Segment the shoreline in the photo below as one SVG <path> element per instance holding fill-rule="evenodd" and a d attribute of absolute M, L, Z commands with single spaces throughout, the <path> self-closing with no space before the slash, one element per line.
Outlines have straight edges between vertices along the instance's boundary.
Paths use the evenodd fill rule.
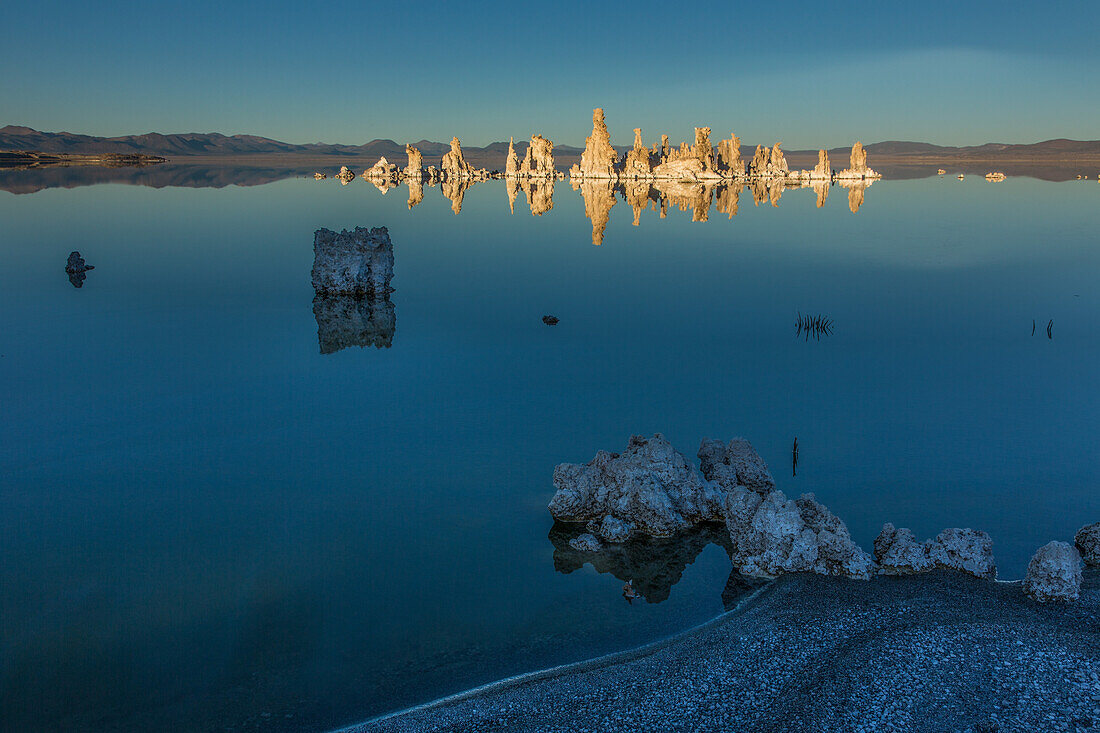
<path fill-rule="evenodd" d="M 803 574 L 785 575 L 748 594 L 733 609 L 695 627 L 647 645 L 585 661 L 511 677 L 339 729 L 333 733 L 424 730 L 860 730 L 878 730 L 891 725 L 906 730 L 995 730 L 1084 730 L 1100 724 L 1100 570 L 1087 570 L 1079 602 L 1038 604 L 1018 591 L 1019 581 L 986 582 L 958 572 L 944 570 L 910 576 L 879 576 L 867 582 Z"/>

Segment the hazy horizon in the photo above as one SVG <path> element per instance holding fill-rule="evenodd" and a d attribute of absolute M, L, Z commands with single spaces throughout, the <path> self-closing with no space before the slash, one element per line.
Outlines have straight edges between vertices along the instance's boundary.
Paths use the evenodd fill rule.
<path fill-rule="evenodd" d="M 1057 138 L 1096 139 L 1100 51 L 1092 37 L 1100 7 L 1076 3 L 1032 7 L 985 3 L 925 3 L 919 10 L 858 3 L 841 12 L 799 1 L 766 8 L 730 8 L 716 4 L 696 6 L 698 22 L 691 22 L 649 2 L 591 8 L 556 5 L 554 14 L 493 1 L 478 8 L 434 8 L 422 2 L 370 9 L 340 2 L 319 9 L 276 2 L 261 14 L 244 4 L 190 3 L 187 15 L 122 0 L 91 8 L 54 1 L 9 9 L 9 39 L 1 49 L 0 96 L 19 103 L 8 107 L 6 123 L 99 136 L 210 131 L 256 135 L 296 144 L 316 142 L 359 144 L 375 139 L 446 141 L 454 134 L 473 147 L 538 132 L 561 144 L 581 146 L 591 127 L 590 109 L 602 105 L 615 143 L 629 145 L 637 126 L 648 143 L 667 132 L 673 140 L 690 139 L 693 126 L 710 125 L 716 138 L 735 132 L 745 140 L 782 141 L 790 150 L 846 146 L 855 141 L 911 140 L 958 147 L 992 142 L 1027 143 Z M 42 37 L 49 38 L 49 54 L 41 53 Z"/>

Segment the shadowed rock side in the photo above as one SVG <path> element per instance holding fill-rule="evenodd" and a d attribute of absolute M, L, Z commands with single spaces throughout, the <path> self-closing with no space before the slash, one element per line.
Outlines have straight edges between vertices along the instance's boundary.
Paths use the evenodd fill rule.
<path fill-rule="evenodd" d="M 549 538 L 554 547 L 554 567 L 559 573 L 569 574 L 589 563 L 599 573 L 607 573 L 624 582 L 632 581 L 634 590 L 649 603 L 658 603 L 668 599 L 672 587 L 679 582 L 686 567 L 692 564 L 707 545 L 716 544 L 728 550 L 728 535 L 721 525 L 710 523 L 697 526 L 672 538 L 657 538 L 640 535 L 623 543 L 606 545 L 597 550 L 578 549 L 570 543 L 582 535 L 576 524 L 556 522 L 550 531 Z"/>
<path fill-rule="evenodd" d="M 344 230 L 339 233 L 320 228 L 315 234 L 312 282 L 316 295 L 313 302 L 313 309 L 318 328 L 318 340 L 321 354 L 330 354 L 350 346 L 375 346 L 380 348 L 391 346 L 395 329 L 395 310 L 390 298 L 394 265 L 393 246 L 386 227 L 371 228 L 356 227 L 353 231 Z"/>

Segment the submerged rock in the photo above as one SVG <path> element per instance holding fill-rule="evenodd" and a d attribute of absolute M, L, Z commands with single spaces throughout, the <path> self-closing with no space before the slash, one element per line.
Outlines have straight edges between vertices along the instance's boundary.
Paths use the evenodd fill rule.
<path fill-rule="evenodd" d="M 658 537 L 666 537 L 683 531 L 698 523 L 722 520 L 722 496 L 719 487 L 703 480 L 696 469 L 659 433 L 650 438 L 632 435 L 628 447 L 620 454 L 600 450 L 589 464 L 560 464 L 555 468 L 553 480 L 556 492 L 549 505 L 550 512 L 558 520 L 575 522 L 595 520 L 605 522 L 609 517 L 622 523 L 627 528 L 626 537 L 636 533 Z"/>
<path fill-rule="evenodd" d="M 558 317 L 551 315 L 544 315 L 541 320 L 544 324 L 552 326 L 558 324 L 560 319 Z"/>
<path fill-rule="evenodd" d="M 1040 602 L 1059 601 L 1069 601 L 1078 599 L 1082 578 L 1081 556 L 1076 548 L 1064 542 L 1052 541 L 1038 550 L 1030 561 L 1023 584 L 1023 589 L 1028 596 Z"/>
<path fill-rule="evenodd" d="M 312 282 L 315 292 L 324 295 L 347 295 L 372 298 L 383 297 L 392 291 L 390 284 L 393 274 L 393 246 L 386 227 L 371 228 L 357 227 L 352 231 L 343 230 L 339 233 L 323 228 L 315 232 L 314 251 L 315 257 L 312 272 Z"/>
<path fill-rule="evenodd" d="M 744 487 L 735 487 L 727 491 L 725 507 L 726 522 L 732 545 L 731 558 L 734 566 L 741 574 L 753 577 L 771 577 L 790 572 L 809 572 L 869 580 L 873 571 L 873 559 L 854 543 L 845 524 L 814 498 L 813 494 L 805 494 L 792 502 L 778 489 L 764 495 Z"/>
<path fill-rule="evenodd" d="M 775 490 L 775 483 L 766 464 L 751 444 L 746 439 L 738 437 L 726 444 L 719 440 L 703 439 L 697 454 L 700 460 L 702 474 L 708 480 L 713 481 L 727 489 L 739 485 L 765 495 Z"/>
<path fill-rule="evenodd" d="M 1091 565 L 1100 565 L 1100 522 L 1080 528 L 1075 536 L 1075 544 L 1085 562 Z"/>

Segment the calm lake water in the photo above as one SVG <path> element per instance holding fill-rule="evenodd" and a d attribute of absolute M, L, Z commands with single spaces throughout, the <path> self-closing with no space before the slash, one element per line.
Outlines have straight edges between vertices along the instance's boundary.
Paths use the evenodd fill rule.
<path fill-rule="evenodd" d="M 990 531 L 1002 578 L 1020 578 L 1034 549 L 1099 518 L 1100 188 L 1096 182 L 933 178 L 875 183 L 857 214 L 837 186 L 821 209 L 812 190 L 787 191 L 777 208 L 742 194 L 738 215 L 642 212 L 638 226 L 621 198 L 597 247 L 581 195 L 559 182 L 549 212 L 532 217 L 521 192 L 511 215 L 503 182 L 478 183 L 465 193 L 460 216 L 436 187 L 410 212 L 404 187 L 382 196 L 367 183 L 290 179 L 252 187 L 174 188 L 104 185 L 0 195 L 0 716 L 4 730 L 313 730 L 335 727 L 508 675 L 592 656 L 667 635 L 720 613 L 730 564 L 723 548 L 703 536 L 602 561 L 600 572 L 554 544 L 547 505 L 555 463 L 588 461 L 598 449 L 620 450 L 632 433 L 662 433 L 693 460 L 701 438 L 749 437 L 789 495 L 810 491 L 842 518 L 866 549 L 886 520 L 928 537 L 951 525 Z M 321 352 L 310 281 L 314 229 L 387 225 L 395 246 L 392 345 Z M 807 341 L 794 333 L 799 311 L 833 318 L 833 335 Z M 77 290 L 62 270 L 72 249 L 96 267 Z M 624 575 L 647 587 L 650 600 L 628 605 L 620 595 Z M 791 475 L 791 443 L 800 446 L 797 477 Z"/>

